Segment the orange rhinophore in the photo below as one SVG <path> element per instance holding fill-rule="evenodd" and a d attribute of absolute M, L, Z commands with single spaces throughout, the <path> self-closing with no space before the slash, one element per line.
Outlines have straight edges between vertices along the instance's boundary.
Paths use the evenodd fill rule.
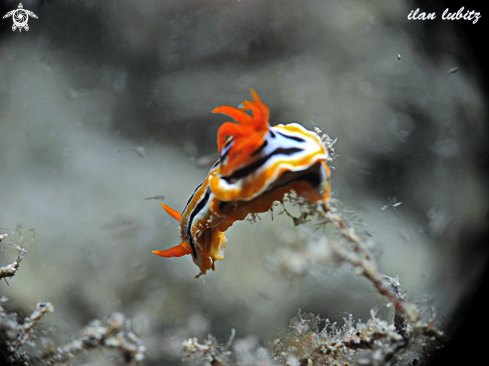
<path fill-rule="evenodd" d="M 330 171 L 326 163 L 329 158 L 328 151 L 318 135 L 296 123 L 272 126 L 268 124 L 269 110 L 255 91 L 251 90 L 253 101 L 243 101 L 238 108 L 227 106 L 216 107 L 212 112 L 225 114 L 231 117 L 236 123 L 226 122 L 219 128 L 217 141 L 220 158 L 211 169 L 202 183 L 198 186 L 181 214 L 167 205 L 161 204 L 165 211 L 180 222 L 181 243 L 169 249 L 152 252 L 163 257 L 178 257 L 191 253 L 194 262 L 204 275 L 208 269 L 214 269 L 214 261 L 223 259 L 227 242 L 224 233 L 235 221 L 242 220 L 250 213 L 267 212 L 275 201 L 281 201 L 285 194 L 293 190 L 300 196 L 312 202 L 318 202 L 329 198 L 330 186 Z"/>

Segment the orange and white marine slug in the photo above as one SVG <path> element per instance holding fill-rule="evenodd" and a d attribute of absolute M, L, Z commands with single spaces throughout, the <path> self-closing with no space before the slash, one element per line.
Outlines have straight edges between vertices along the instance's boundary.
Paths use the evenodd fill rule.
<path fill-rule="evenodd" d="M 220 113 L 230 116 L 236 123 L 226 122 L 219 128 L 217 142 L 220 157 L 210 170 L 204 180 L 195 190 L 181 214 L 165 204 L 161 204 L 167 213 L 180 222 L 180 233 L 182 242 L 176 246 L 165 250 L 156 250 L 152 252 L 163 257 L 179 257 L 187 254 L 191 256 L 203 275 L 210 269 L 214 270 L 214 261 L 223 259 L 227 242 L 224 233 L 235 221 L 244 219 L 248 214 L 265 212 L 270 209 L 274 201 L 281 201 L 286 193 L 293 190 L 300 196 L 312 202 L 318 202 L 329 198 L 330 188 L 330 171 L 326 163 L 329 158 L 327 149 L 318 135 L 296 123 L 272 126 L 268 123 L 269 109 L 256 92 L 251 90 L 253 101 L 243 101 L 238 108 L 230 106 L 221 106 L 214 109 L 211 113 Z"/>

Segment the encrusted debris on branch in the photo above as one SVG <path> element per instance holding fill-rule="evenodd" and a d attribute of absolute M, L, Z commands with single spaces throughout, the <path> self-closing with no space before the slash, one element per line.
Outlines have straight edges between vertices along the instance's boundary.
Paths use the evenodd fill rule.
<path fill-rule="evenodd" d="M 21 236 L 21 243 L 20 245 L 13 241 L 11 245 L 18 251 L 18 255 L 15 261 L 5 266 L 0 267 L 0 279 L 5 279 L 10 278 L 14 276 L 18 270 L 20 266 L 20 264 L 24 257 L 28 252 L 28 250 L 22 246 L 23 239 Z M 0 236 L 0 242 L 4 242 L 4 239 L 8 237 L 8 233 L 2 233 Z"/>
<path fill-rule="evenodd" d="M 79 339 L 73 341 L 63 346 L 56 347 L 44 353 L 41 357 L 44 365 L 53 365 L 65 363 L 69 361 L 78 354 L 88 350 L 105 348 L 116 349 L 122 355 L 124 363 L 130 365 L 138 364 L 144 360 L 146 349 L 139 338 L 130 330 L 129 323 L 125 316 L 120 313 L 114 313 L 104 320 L 92 320 L 84 329 L 83 336 Z"/>
<path fill-rule="evenodd" d="M 0 356 L 7 361 L 9 365 L 43 365 L 47 366 L 66 363 L 73 359 L 77 354 L 94 349 L 115 349 L 122 355 L 122 363 L 129 365 L 135 365 L 141 363 L 144 359 L 146 350 L 141 341 L 131 329 L 130 322 L 123 314 L 115 312 L 103 320 L 93 320 L 85 327 L 83 336 L 62 346 L 53 347 L 43 352 L 41 356 L 29 354 L 23 347 L 28 344 L 37 346 L 35 332 L 36 326 L 45 315 L 54 312 L 54 305 L 49 302 L 38 302 L 31 315 L 19 321 L 20 316 L 15 312 L 6 310 L 3 306 L 0 306 Z M 6 279 L 14 276 L 18 271 L 21 261 L 29 251 L 23 247 L 23 237 L 20 231 L 18 237 L 13 231 L 1 229 L 9 232 L 0 234 L 0 240 L 3 245 L 7 237 L 12 240 L 8 245 L 18 251 L 18 256 L 13 263 L 0 268 L 0 279 Z M 0 302 L 6 302 L 9 300 L 4 296 L 0 296 Z"/>

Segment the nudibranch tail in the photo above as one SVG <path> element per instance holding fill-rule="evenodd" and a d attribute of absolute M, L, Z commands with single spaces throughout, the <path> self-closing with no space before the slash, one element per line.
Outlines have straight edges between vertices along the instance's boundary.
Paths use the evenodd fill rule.
<path fill-rule="evenodd" d="M 228 122 L 224 123 L 218 130 L 218 150 L 221 155 L 221 165 L 222 173 L 227 175 L 248 161 L 250 157 L 264 141 L 269 129 L 268 118 L 269 120 L 269 108 L 261 99 L 255 91 L 251 88 L 250 92 L 253 97 L 253 101 L 248 100 L 241 102 L 239 108 L 228 106 L 221 106 L 213 109 L 212 113 L 220 113 L 225 114 L 234 119 L 238 123 Z M 233 139 L 229 141 L 232 145 L 224 158 L 222 153 L 226 140 L 229 136 Z M 244 111 L 251 111 L 251 116 L 247 113 Z"/>
<path fill-rule="evenodd" d="M 178 211 L 162 203 L 160 203 L 161 207 L 172 217 L 176 220 L 180 222 L 181 216 L 182 214 Z"/>
<path fill-rule="evenodd" d="M 180 257 L 189 254 L 193 253 L 192 252 L 191 250 L 187 249 L 186 244 L 187 243 L 182 242 L 181 244 L 165 250 L 157 250 L 153 251 L 153 253 L 159 256 L 167 258 L 176 257 Z"/>

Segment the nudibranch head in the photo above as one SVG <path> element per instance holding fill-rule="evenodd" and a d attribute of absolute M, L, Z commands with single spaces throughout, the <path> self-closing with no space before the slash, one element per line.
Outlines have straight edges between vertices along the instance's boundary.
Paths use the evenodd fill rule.
<path fill-rule="evenodd" d="M 253 101 L 246 100 L 240 103 L 238 108 L 230 106 L 221 106 L 213 109 L 212 113 L 220 113 L 225 114 L 233 118 L 236 123 L 230 122 L 226 122 L 219 128 L 217 140 L 221 163 L 219 173 L 225 175 L 229 175 L 249 161 L 253 153 L 262 145 L 269 130 L 269 108 L 261 99 L 255 91 L 251 88 L 250 92 L 253 97 Z M 251 111 L 251 115 L 245 112 L 246 111 Z"/>

